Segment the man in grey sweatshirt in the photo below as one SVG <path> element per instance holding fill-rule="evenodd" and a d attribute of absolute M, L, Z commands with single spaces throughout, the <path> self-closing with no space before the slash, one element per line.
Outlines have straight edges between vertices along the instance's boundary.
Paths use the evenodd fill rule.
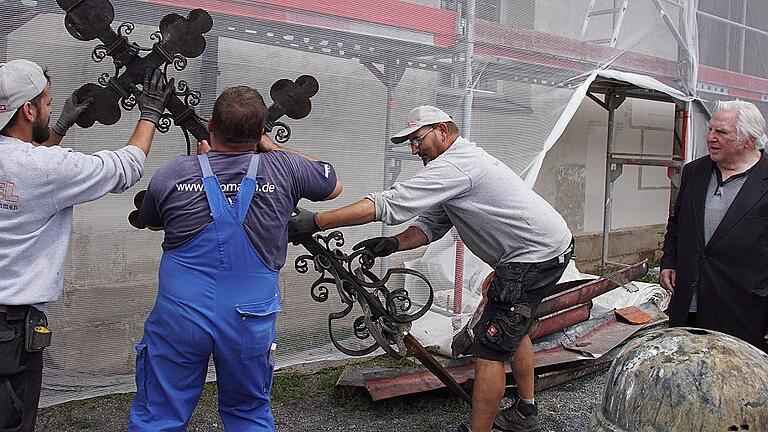
<path fill-rule="evenodd" d="M 162 72 L 156 71 L 145 79 L 144 89 L 138 101 L 142 116 L 126 146 L 114 151 L 104 150 L 89 156 L 56 145 L 87 108 L 90 101 L 77 101 L 74 93 L 65 103 L 62 114 L 54 126 L 49 129 L 52 95 L 49 77 L 39 65 L 27 60 L 15 60 L 0 65 L 0 203 L 0 287 L 0 429 L 33 431 L 41 388 L 42 368 L 42 350 L 49 340 L 50 334 L 42 308 L 46 303 L 57 300 L 62 292 L 64 267 L 72 223 L 73 206 L 97 199 L 109 193 L 121 193 L 140 180 L 158 121 L 164 109 L 166 99 L 173 89 L 172 82 L 165 86 Z"/>
<path fill-rule="evenodd" d="M 533 313 L 541 300 L 549 294 L 567 266 L 573 246 L 572 235 L 563 219 L 551 205 L 535 193 L 506 165 L 463 137 L 449 115 L 432 106 L 420 106 L 411 111 L 405 128 L 390 139 L 395 145 L 409 141 L 412 154 L 419 156 L 425 167 L 411 179 L 396 183 L 387 191 L 375 193 L 343 208 L 315 214 L 305 210 L 299 211 L 289 226 L 289 233 L 293 241 L 321 230 L 380 221 L 392 226 L 416 218 L 406 230 L 392 237 L 377 237 L 360 242 L 354 249 L 365 248 L 378 257 L 422 246 L 441 238 L 454 226 L 469 250 L 496 270 L 488 292 L 488 302 L 474 330 L 475 380 L 473 395 L 472 430 L 476 432 L 490 431 L 495 419 L 498 426 L 506 430 L 540 431 L 538 413 L 534 400 L 533 347 L 527 334 L 533 321 Z M 505 388 L 504 362 L 512 359 L 512 372 L 518 385 L 518 397 L 512 407 L 496 416 Z"/>

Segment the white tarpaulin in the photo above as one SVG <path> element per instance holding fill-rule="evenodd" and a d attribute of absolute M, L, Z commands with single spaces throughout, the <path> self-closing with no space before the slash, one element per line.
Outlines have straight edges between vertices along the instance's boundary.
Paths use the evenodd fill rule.
<path fill-rule="evenodd" d="M 593 71 L 583 83 L 577 88 L 554 127 L 546 139 L 542 150 L 529 164 L 523 171 L 525 181 L 529 186 L 533 187 L 537 180 L 542 164 L 547 153 L 555 144 L 573 117 L 585 97 L 590 86 L 598 76 L 632 84 L 639 88 L 651 90 L 666 94 L 679 102 L 690 102 L 695 98 L 658 81 L 651 77 L 634 73 L 603 69 Z"/>

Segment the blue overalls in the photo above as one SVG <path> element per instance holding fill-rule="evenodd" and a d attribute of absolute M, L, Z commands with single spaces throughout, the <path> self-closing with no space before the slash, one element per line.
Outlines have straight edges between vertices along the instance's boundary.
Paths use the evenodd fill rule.
<path fill-rule="evenodd" d="M 230 205 L 213 173 L 207 155 L 199 156 L 206 196 L 213 220 L 207 227 L 190 241 L 173 250 L 165 251 L 160 263 L 158 296 L 154 307 L 145 323 L 143 339 L 137 346 L 136 382 L 137 392 L 131 408 L 129 431 L 182 431 L 187 429 L 188 422 L 201 394 L 206 376 L 209 358 L 212 353 L 216 367 L 220 415 L 227 431 L 274 431 L 274 423 L 269 404 L 269 397 L 274 368 L 273 357 L 276 334 L 275 321 L 280 308 L 278 272 L 265 263 L 250 241 L 243 226 L 256 186 L 255 178 L 260 156 L 254 153 L 246 176 L 234 201 Z"/>

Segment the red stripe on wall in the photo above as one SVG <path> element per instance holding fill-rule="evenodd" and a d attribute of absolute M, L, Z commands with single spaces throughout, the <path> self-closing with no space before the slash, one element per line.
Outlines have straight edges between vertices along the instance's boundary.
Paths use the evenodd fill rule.
<path fill-rule="evenodd" d="M 199 8 L 204 9 L 210 13 L 215 13 L 240 17 L 285 22 L 288 17 L 285 12 L 273 7 L 268 7 L 251 3 L 246 4 L 242 2 L 234 1 L 210 0 L 148 0 L 149 3 L 167 6 L 173 6 L 188 9 L 192 9 Z"/>
<path fill-rule="evenodd" d="M 441 46 L 449 40 L 452 45 L 455 34 L 457 13 L 453 11 L 411 3 L 399 0 L 381 0 L 362 2 L 358 0 L 271 0 L 267 1 L 175 0 L 148 0 L 148 3 L 167 5 L 188 8 L 203 8 L 209 12 L 251 18 L 287 22 L 287 12 L 300 11 L 401 28 L 440 36 Z"/>
<path fill-rule="evenodd" d="M 728 91 L 728 95 L 735 98 L 744 99 L 755 100 L 760 101 L 762 97 L 762 94 L 757 92 L 736 88 L 729 88 Z"/>
<path fill-rule="evenodd" d="M 752 93 L 757 92 L 760 94 L 764 93 L 768 93 L 768 79 L 741 74 L 708 66 L 701 65 L 699 68 L 698 81 L 704 83 L 721 85 L 731 89 L 736 88 Z"/>

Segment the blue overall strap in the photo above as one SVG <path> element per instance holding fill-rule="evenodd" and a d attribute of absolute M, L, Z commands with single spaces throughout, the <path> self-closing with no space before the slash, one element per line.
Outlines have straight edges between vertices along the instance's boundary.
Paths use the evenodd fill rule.
<path fill-rule="evenodd" d="M 256 187 L 257 189 L 256 175 L 258 170 L 260 159 L 260 153 L 254 153 L 251 158 L 248 170 L 245 177 L 241 183 L 236 202 L 237 204 L 237 215 L 238 221 L 242 224 L 244 221 L 254 194 Z"/>
<path fill-rule="evenodd" d="M 213 172 L 208 158 L 206 154 L 202 154 L 197 156 L 203 175 L 203 182 L 204 188 L 211 213 L 214 220 L 219 219 L 224 210 L 228 206 L 226 198 L 216 177 Z"/>

